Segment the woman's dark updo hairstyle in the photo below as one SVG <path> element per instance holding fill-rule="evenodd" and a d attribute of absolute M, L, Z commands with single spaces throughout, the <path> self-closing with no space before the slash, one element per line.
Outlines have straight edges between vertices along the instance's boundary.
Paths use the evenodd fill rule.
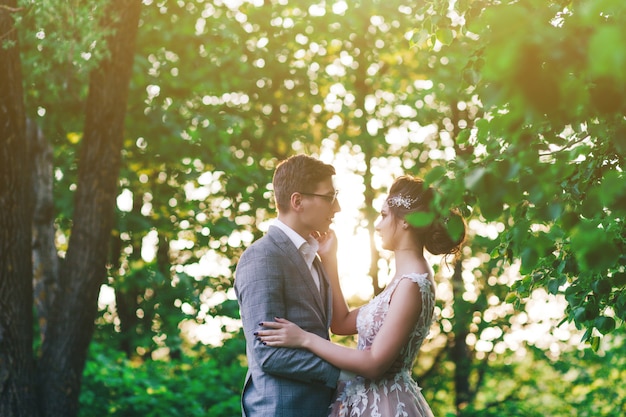
<path fill-rule="evenodd" d="M 465 238 L 466 222 L 457 210 L 451 210 L 445 215 L 437 214 L 430 225 L 422 227 L 412 227 L 415 232 L 417 238 L 432 255 L 458 255 Z M 426 186 L 422 179 L 409 176 L 401 176 L 396 179 L 390 188 L 387 200 L 390 213 L 396 218 L 404 219 L 406 215 L 417 212 L 434 212 L 434 190 Z M 456 223 L 462 225 L 462 230 L 457 239 L 453 239 L 448 231 L 447 224 L 453 217 L 457 218 Z"/>

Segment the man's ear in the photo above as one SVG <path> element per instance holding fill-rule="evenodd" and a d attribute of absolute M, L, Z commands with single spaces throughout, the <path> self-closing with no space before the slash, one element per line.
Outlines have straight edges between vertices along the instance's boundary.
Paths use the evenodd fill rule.
<path fill-rule="evenodd" d="M 298 192 L 293 192 L 290 198 L 290 202 L 291 208 L 294 212 L 299 212 L 303 209 L 302 202 L 302 195 Z"/>

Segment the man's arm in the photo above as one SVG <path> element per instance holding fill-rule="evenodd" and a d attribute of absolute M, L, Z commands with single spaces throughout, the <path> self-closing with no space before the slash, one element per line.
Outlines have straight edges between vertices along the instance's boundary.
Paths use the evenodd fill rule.
<path fill-rule="evenodd" d="M 272 320 L 276 317 L 288 317 L 286 294 L 297 289 L 286 287 L 294 283 L 284 277 L 285 266 L 280 264 L 289 261 L 263 250 L 263 247 L 251 247 L 244 253 L 237 267 L 235 282 L 235 287 L 240 307 L 245 336 L 254 360 L 263 371 L 270 374 L 309 383 L 319 384 L 335 388 L 339 373 L 337 368 L 304 349 L 284 348 L 277 349 L 263 345 L 254 334 L 259 328 L 259 323 L 265 321 Z M 300 296 L 305 297 L 305 293 Z"/>

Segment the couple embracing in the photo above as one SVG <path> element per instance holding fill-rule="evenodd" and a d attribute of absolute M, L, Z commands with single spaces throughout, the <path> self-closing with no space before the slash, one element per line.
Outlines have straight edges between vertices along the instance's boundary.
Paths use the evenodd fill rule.
<path fill-rule="evenodd" d="M 394 252 L 396 274 L 382 293 L 360 308 L 349 310 L 340 287 L 337 266 L 337 239 L 330 227 L 333 217 L 340 209 L 333 181 L 335 168 L 307 155 L 295 155 L 280 163 L 274 172 L 273 185 L 278 215 L 265 236 L 252 244 L 242 255 L 235 274 L 235 287 L 245 334 L 248 368 L 242 395 L 243 417 L 405 416 L 420 417 L 433 415 L 411 375 L 413 362 L 432 324 L 435 295 L 435 284 L 432 269 L 424 257 L 424 249 L 435 255 L 457 254 L 465 235 L 453 240 L 447 232 L 443 219 L 436 220 L 429 226 L 417 229 L 406 222 L 405 216 L 410 213 L 430 210 L 434 192 L 419 179 L 406 176 L 396 179 L 382 208 L 376 228 L 382 239 L 383 248 Z M 358 334 L 357 350 L 334 344 L 329 339 L 329 328 L 336 335 Z"/>

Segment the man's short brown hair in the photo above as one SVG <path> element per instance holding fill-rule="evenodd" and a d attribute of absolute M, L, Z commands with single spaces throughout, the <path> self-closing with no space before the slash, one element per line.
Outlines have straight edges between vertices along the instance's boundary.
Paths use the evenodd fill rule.
<path fill-rule="evenodd" d="M 291 195 L 295 192 L 314 192 L 318 184 L 333 176 L 336 172 L 334 167 L 308 155 L 299 154 L 282 161 L 278 164 L 272 180 L 276 205 L 279 211 L 289 211 Z"/>

